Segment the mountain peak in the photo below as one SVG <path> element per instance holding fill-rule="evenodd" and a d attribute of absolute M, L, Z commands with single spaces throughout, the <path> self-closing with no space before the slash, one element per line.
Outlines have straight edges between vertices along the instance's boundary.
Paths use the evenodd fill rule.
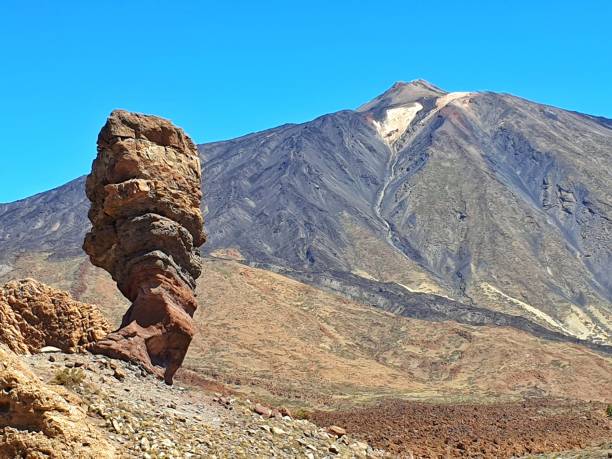
<path fill-rule="evenodd" d="M 364 112 L 383 107 L 387 108 L 393 106 L 409 104 L 421 99 L 428 98 L 437 98 L 448 93 L 443 90 L 423 79 L 418 79 L 407 82 L 400 81 L 396 82 L 386 91 L 369 102 L 359 107 L 356 111 Z"/>

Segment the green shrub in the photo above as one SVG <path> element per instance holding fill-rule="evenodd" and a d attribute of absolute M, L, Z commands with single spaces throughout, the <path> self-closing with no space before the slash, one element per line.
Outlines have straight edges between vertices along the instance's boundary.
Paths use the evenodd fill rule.
<path fill-rule="evenodd" d="M 68 387 L 76 386 L 84 381 L 85 375 L 82 369 L 76 368 L 64 368 L 57 371 L 54 376 L 51 382 L 54 384 L 61 385 Z"/>
<path fill-rule="evenodd" d="M 608 417 L 611 417 L 612 419 L 612 404 L 608 404 L 606 412 Z"/>
<path fill-rule="evenodd" d="M 311 412 L 307 410 L 302 408 L 299 408 L 293 411 L 293 418 L 296 419 L 303 419 L 308 420 L 311 414 Z"/>

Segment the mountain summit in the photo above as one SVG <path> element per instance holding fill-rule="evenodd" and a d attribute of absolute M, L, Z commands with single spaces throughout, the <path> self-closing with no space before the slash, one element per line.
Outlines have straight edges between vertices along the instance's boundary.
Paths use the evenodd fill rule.
<path fill-rule="evenodd" d="M 285 125 L 232 140 L 199 145 L 202 162 L 209 238 L 205 254 L 238 258 L 249 264 L 262 266 L 400 314 L 432 320 L 454 320 L 467 323 L 508 325 L 554 339 L 581 340 L 594 346 L 609 346 L 612 332 L 612 194 L 611 121 L 546 106 L 509 95 L 486 92 L 448 93 L 422 80 L 398 84 L 356 110 L 342 110 L 299 125 Z M 80 256 L 78 245 L 86 230 L 83 180 L 79 179 L 63 187 L 19 202 L 0 206 L 0 271 L 7 276 L 22 263 L 19 253 L 44 252 L 51 255 L 50 261 Z"/>
<path fill-rule="evenodd" d="M 396 82 L 388 90 L 357 109 L 357 111 L 362 112 L 412 103 L 425 99 L 430 99 L 440 97 L 448 93 L 447 92 L 424 80 L 419 80 L 408 82 Z"/>

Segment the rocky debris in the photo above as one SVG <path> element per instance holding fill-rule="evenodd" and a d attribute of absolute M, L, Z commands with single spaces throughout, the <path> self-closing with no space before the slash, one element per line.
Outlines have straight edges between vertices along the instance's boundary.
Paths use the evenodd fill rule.
<path fill-rule="evenodd" d="M 370 444 L 401 457 L 436 458 L 443 457 L 494 457 L 505 458 L 554 452 L 572 449 L 588 449 L 595 445 L 603 445 L 595 450 L 605 450 L 612 437 L 612 419 L 606 417 L 605 404 L 569 401 L 560 399 L 533 399 L 524 401 L 504 402 L 493 404 L 441 404 L 414 402 L 401 400 L 388 400 L 377 405 L 344 411 L 316 411 L 308 418 L 320 426 L 342 425 L 349 434 L 364 439 Z M 332 431 L 336 427 L 329 427 L 328 432 Z M 580 457 L 602 457 L 585 455 Z"/>
<path fill-rule="evenodd" d="M 52 288 L 33 279 L 12 280 L 0 288 L 0 341 L 13 351 L 19 353 L 44 352 L 54 352 L 61 349 L 67 352 L 74 352 L 103 337 L 110 331 L 110 326 L 99 310 L 94 306 L 76 301 L 66 292 Z"/>
<path fill-rule="evenodd" d="M 171 383 L 175 373 L 182 363 L 194 332 L 192 317 L 197 307 L 194 293 L 195 283 L 201 272 L 201 261 L 198 249 L 205 241 L 200 205 L 202 196 L 200 162 L 195 145 L 183 131 L 162 118 L 117 110 L 112 112 L 98 138 L 98 154 L 86 183 L 86 193 L 91 202 L 89 214 L 93 227 L 87 235 L 83 246 L 93 264 L 103 268 L 111 274 L 121 292 L 133 303 L 124 316 L 120 329 L 90 347 L 91 352 L 142 363 L 146 369 Z"/>
<path fill-rule="evenodd" d="M 81 368 L 85 377 L 82 382 L 68 388 L 87 410 L 89 422 L 96 423 L 116 450 L 116 457 L 169 458 L 242 458 L 261 457 L 368 458 L 385 457 L 385 453 L 347 435 L 339 440 L 307 420 L 294 420 L 287 416 L 268 418 L 254 412 L 255 403 L 238 397 L 232 398 L 206 392 L 194 387 L 169 386 L 147 374 L 143 376 L 139 365 L 130 362 L 114 361 L 105 356 L 86 354 L 59 354 L 56 362 L 49 362 L 45 355 L 37 354 L 25 358 L 34 372 L 46 380 L 68 366 Z M 122 381 L 113 376 L 118 368 L 126 374 Z"/>
<path fill-rule="evenodd" d="M 86 410 L 81 407 L 79 398 L 72 394 L 42 383 L 20 360 L 16 354 L 0 345 L 0 458 L 5 459 L 22 457 L 35 458 L 49 457 L 54 458 L 111 458 L 116 456 L 114 446 L 106 440 L 106 436 L 87 415 Z"/>

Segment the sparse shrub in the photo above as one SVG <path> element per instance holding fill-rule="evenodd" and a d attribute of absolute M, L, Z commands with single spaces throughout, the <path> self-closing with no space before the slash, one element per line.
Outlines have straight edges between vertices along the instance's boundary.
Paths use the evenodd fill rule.
<path fill-rule="evenodd" d="M 311 412 L 307 410 L 302 408 L 299 408 L 294 411 L 293 412 L 293 418 L 296 419 L 303 419 L 308 420 L 311 414 Z"/>
<path fill-rule="evenodd" d="M 606 412 L 608 417 L 612 418 L 612 404 L 608 404 Z"/>
<path fill-rule="evenodd" d="M 64 368 L 57 371 L 54 376 L 51 382 L 54 384 L 61 385 L 68 387 L 72 387 L 82 383 L 85 378 L 85 375 L 82 369 L 76 368 Z"/>

